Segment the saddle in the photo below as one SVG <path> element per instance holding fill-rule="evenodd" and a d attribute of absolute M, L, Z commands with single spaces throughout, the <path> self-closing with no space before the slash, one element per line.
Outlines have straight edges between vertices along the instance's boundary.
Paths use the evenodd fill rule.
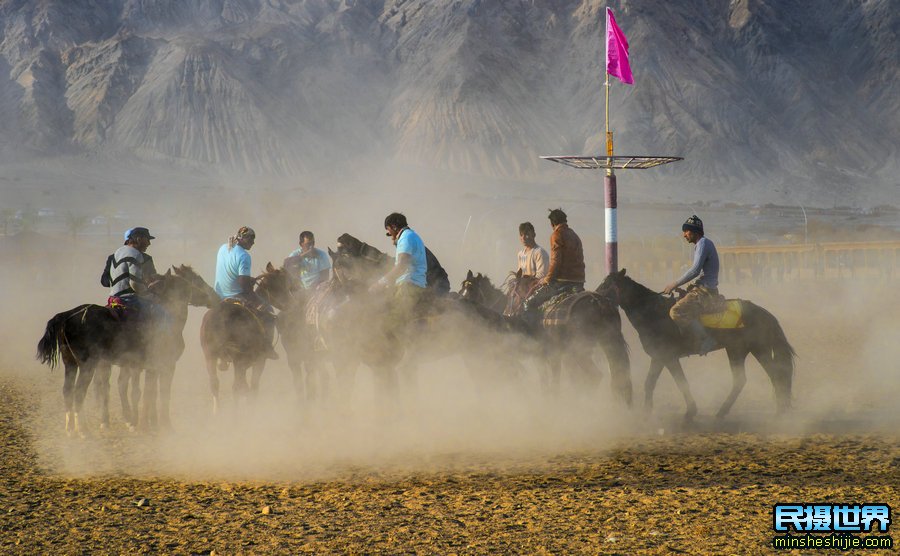
<path fill-rule="evenodd" d="M 135 305 L 127 303 L 123 298 L 116 296 L 108 296 L 106 308 L 108 309 L 111 316 L 118 322 L 123 322 L 134 319 L 137 315 L 139 311 Z"/>
<path fill-rule="evenodd" d="M 724 329 L 735 329 L 744 327 L 744 323 L 742 317 L 742 311 L 743 305 L 741 299 L 729 299 L 724 301 L 724 308 L 717 312 L 705 313 L 700 316 L 700 321 L 705 328 Z"/>
<path fill-rule="evenodd" d="M 580 302 L 589 302 L 609 306 L 610 310 L 616 310 L 607 298 L 589 290 L 575 293 L 569 292 L 564 292 L 553 297 L 541 306 L 543 313 L 543 323 L 544 327 L 564 326 L 568 324 L 571 318 L 574 309 Z"/>

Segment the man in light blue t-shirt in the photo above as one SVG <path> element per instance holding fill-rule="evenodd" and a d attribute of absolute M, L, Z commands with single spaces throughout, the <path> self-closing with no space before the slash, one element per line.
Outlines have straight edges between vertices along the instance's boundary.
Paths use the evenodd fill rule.
<path fill-rule="evenodd" d="M 274 350 L 271 343 L 274 338 L 275 317 L 270 306 L 266 303 L 253 291 L 254 279 L 251 274 L 251 258 L 249 251 L 255 243 L 255 231 L 247 226 L 241 226 L 236 235 L 231 237 L 228 242 L 222 245 L 217 253 L 216 272 L 214 288 L 218 295 L 223 299 L 231 298 L 241 300 L 246 308 L 250 309 L 259 317 L 265 328 L 265 332 L 269 339 L 269 350 L 264 356 L 269 359 L 278 359 L 278 355 Z"/>
<path fill-rule="evenodd" d="M 315 247 L 315 238 L 312 231 L 303 231 L 299 237 L 299 249 L 294 250 L 285 260 L 283 265 L 293 278 L 299 281 L 303 289 L 314 289 L 320 284 L 328 281 L 330 276 L 331 260 L 327 253 Z"/>
<path fill-rule="evenodd" d="M 400 213 L 392 213 L 386 217 L 384 224 L 387 236 L 391 238 L 396 246 L 395 265 L 373 288 L 385 287 L 393 283 L 395 287 L 394 300 L 389 319 L 395 331 L 401 329 L 413 317 L 425 295 L 427 283 L 426 279 L 427 263 L 425 245 L 419 235 L 409 227 L 405 216 Z"/>

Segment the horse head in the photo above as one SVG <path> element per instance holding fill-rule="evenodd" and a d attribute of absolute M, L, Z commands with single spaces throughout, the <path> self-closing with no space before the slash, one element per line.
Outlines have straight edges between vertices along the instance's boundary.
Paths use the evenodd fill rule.
<path fill-rule="evenodd" d="M 506 296 L 506 305 L 503 315 L 512 316 L 518 314 L 521 310 L 525 300 L 532 294 L 539 282 L 534 276 L 524 276 L 521 269 L 514 273 L 510 273 L 502 288 Z"/>
<path fill-rule="evenodd" d="M 479 304 L 483 306 L 486 298 L 484 294 L 479 287 L 479 283 L 482 276 L 480 273 L 476 276 L 479 281 L 476 281 L 476 277 L 471 270 L 468 270 L 466 277 L 462 283 L 458 295 L 462 300 Z"/>
<path fill-rule="evenodd" d="M 188 299 L 188 304 L 194 306 L 200 306 L 210 308 L 216 306 L 220 303 L 220 299 L 214 288 L 207 283 L 193 268 L 187 265 L 173 266 L 170 270 L 174 272 L 174 275 L 184 280 L 188 285 L 190 292 Z"/>
<path fill-rule="evenodd" d="M 341 284 L 347 286 L 365 284 L 369 284 L 384 273 L 391 260 L 388 255 L 348 234 L 343 234 L 338 239 L 338 251 L 333 251 L 329 248 L 328 252 L 332 260 L 332 270 L 337 281 Z"/>
<path fill-rule="evenodd" d="M 148 285 L 148 291 L 159 299 L 164 304 L 188 305 L 208 307 L 212 307 L 220 302 L 218 296 L 212 288 L 189 266 L 182 265 L 178 267 L 172 267 L 164 274 L 158 277 Z"/>
<path fill-rule="evenodd" d="M 266 271 L 255 279 L 256 285 L 255 291 L 259 295 L 274 307 L 280 310 L 284 310 L 290 306 L 294 300 L 295 296 L 296 283 L 291 277 L 285 268 L 276 268 L 268 261 L 265 270 Z"/>

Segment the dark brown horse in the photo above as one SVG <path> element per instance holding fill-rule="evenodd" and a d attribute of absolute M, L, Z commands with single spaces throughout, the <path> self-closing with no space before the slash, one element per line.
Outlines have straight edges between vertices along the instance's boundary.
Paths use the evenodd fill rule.
<path fill-rule="evenodd" d="M 203 317 L 200 336 L 213 402 L 213 414 L 218 413 L 220 384 L 218 372 L 227 370 L 230 364 L 234 370 L 233 390 L 235 404 L 243 398 L 254 397 L 258 392 L 260 379 L 265 366 L 266 356 L 272 341 L 262 317 L 255 311 L 238 302 L 223 300 L 209 310 Z M 265 273 L 255 278 L 255 293 L 278 309 L 284 308 L 281 303 L 290 287 L 290 278 L 284 269 L 276 269 L 268 262 Z M 252 373 L 248 384 L 247 372 L 252 366 Z"/>
<path fill-rule="evenodd" d="M 544 377 L 545 386 L 552 392 L 558 391 L 563 355 L 567 356 L 581 370 L 581 377 L 591 383 L 602 375 L 593 360 L 591 352 L 595 346 L 601 347 L 606 356 L 610 370 L 612 390 L 626 404 L 631 406 L 632 394 L 628 348 L 621 331 L 621 321 L 617 309 L 606 297 L 589 292 L 572 295 L 565 303 L 564 311 L 556 312 L 557 318 L 543 318 L 541 329 L 534 338 L 540 343 L 549 372 Z M 523 276 L 519 273 L 511 274 L 505 285 L 506 293 L 495 287 L 486 276 L 469 271 L 460 290 L 460 298 L 495 308 L 504 307 L 504 313 L 515 322 L 519 322 L 518 311 L 522 302 L 533 289 L 534 283 L 532 278 Z M 527 329 L 523 323 L 519 325 L 524 334 Z"/>
<path fill-rule="evenodd" d="M 63 392 L 66 412 L 66 431 L 70 434 L 83 435 L 85 431 L 80 421 L 85 396 L 98 365 L 104 362 L 131 368 L 152 369 L 164 380 L 163 397 L 163 416 L 168 417 L 168 393 L 171 382 L 170 371 L 174 371 L 174 365 L 183 350 L 183 340 L 178 343 L 186 318 L 188 305 L 209 306 L 212 289 L 187 267 L 179 267 L 174 275 L 170 271 L 148 286 L 149 298 L 163 310 L 154 309 L 148 303 L 140 316 L 125 321 L 111 309 L 97 305 L 83 305 L 56 315 L 49 321 L 37 349 L 37 359 L 54 369 L 61 358 L 65 368 Z M 146 411 L 155 413 L 155 396 L 147 400 Z M 106 394 L 100 397 L 108 401 L 108 375 Z M 106 404 L 104 413 L 109 412 Z M 190 275 L 200 280 L 186 277 Z"/>
<path fill-rule="evenodd" d="M 696 406 L 679 360 L 684 356 L 694 352 L 669 316 L 669 310 L 676 300 L 655 292 L 631 279 L 623 268 L 604 279 L 597 291 L 616 300 L 638 333 L 644 350 L 652 358 L 645 384 L 645 409 L 651 410 L 654 387 L 664 367 L 668 368 L 685 399 L 687 406 L 686 419 L 690 420 L 696 413 Z M 731 391 L 717 413 L 718 418 L 724 417 L 729 411 L 746 383 L 745 360 L 750 353 L 760 362 L 772 382 L 778 413 L 790 408 L 795 353 L 777 319 L 766 310 L 746 300 L 739 300 L 742 308 L 744 327 L 729 329 L 707 329 L 708 333 L 719 343 L 717 349 L 725 349 L 730 363 L 733 380 Z"/>

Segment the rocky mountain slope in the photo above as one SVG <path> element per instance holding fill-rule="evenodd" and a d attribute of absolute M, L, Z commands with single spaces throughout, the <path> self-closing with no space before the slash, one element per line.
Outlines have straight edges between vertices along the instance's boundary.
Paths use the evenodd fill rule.
<path fill-rule="evenodd" d="M 0 153 L 5 159 L 79 154 L 158 162 L 208 170 L 297 177 L 356 160 L 386 160 L 486 179 L 539 182 L 589 178 L 538 159 L 539 154 L 585 154 L 601 152 L 603 117 L 603 38 L 605 1 L 597 0 L 0 0 Z M 613 84 L 611 106 L 618 154 L 679 154 L 687 160 L 669 168 L 628 175 L 632 183 L 676 182 L 700 197 L 776 198 L 790 188 L 792 197 L 838 203 L 844 195 L 881 203 L 897 194 L 900 168 L 900 95 L 891 88 L 900 76 L 900 14 L 892 0 L 822 0 L 814 5 L 796 0 L 667 1 L 623 0 L 609 2 L 629 39 L 636 86 Z"/>

